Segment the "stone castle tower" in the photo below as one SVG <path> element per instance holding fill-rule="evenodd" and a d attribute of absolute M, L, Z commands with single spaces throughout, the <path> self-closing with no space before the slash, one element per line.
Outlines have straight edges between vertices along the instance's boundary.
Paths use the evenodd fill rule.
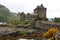
<path fill-rule="evenodd" d="M 44 19 L 46 19 L 46 9 L 43 5 L 42 3 L 41 5 L 36 7 L 34 10 L 34 14 L 37 14 L 39 18 Z"/>
<path fill-rule="evenodd" d="M 42 20 L 46 20 L 46 9 L 43 5 L 42 3 L 39 7 L 38 5 L 34 10 L 34 13 L 32 14 L 33 13 L 29 14 L 31 13 L 26 14 L 23 12 L 20 13 L 19 11 L 18 15 L 18 19 L 20 20 L 24 20 L 33 21 L 37 19 Z"/>

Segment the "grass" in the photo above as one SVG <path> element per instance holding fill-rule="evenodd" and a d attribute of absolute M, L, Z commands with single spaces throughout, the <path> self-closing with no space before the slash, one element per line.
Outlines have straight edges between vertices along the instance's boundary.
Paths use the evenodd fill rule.
<path fill-rule="evenodd" d="M 32 22 L 30 21 L 19 21 L 12 24 L 18 25 L 19 24 L 24 26 L 28 26 L 32 24 Z"/>
<path fill-rule="evenodd" d="M 26 32 L 21 30 L 22 31 L 18 31 L 15 33 L 22 35 L 26 34 Z"/>
<path fill-rule="evenodd" d="M 11 27 L 17 28 L 16 27 L 17 25 L 27 27 L 32 24 L 32 21 L 27 21 L 19 20 L 21 21 L 13 22 L 11 23 Z"/>

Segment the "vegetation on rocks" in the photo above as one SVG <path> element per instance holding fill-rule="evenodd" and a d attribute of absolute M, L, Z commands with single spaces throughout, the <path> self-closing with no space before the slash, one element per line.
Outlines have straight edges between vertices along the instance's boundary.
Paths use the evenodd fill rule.
<path fill-rule="evenodd" d="M 58 28 L 50 28 L 47 32 L 43 33 L 43 37 L 51 40 L 54 40 L 54 38 L 57 32 L 58 32 Z"/>
<path fill-rule="evenodd" d="M 0 5 L 0 22 L 6 22 L 8 18 L 8 16 L 12 15 L 11 14 L 9 9 L 2 5 Z"/>
<path fill-rule="evenodd" d="M 30 21 L 16 21 L 18 22 L 14 22 L 11 24 L 23 26 L 21 25 L 25 26 L 28 26 L 32 24 L 32 22 Z"/>
<path fill-rule="evenodd" d="M 16 33 L 22 35 L 26 34 L 26 32 L 22 30 L 21 31 L 17 31 Z"/>
<path fill-rule="evenodd" d="M 14 17 L 14 15 L 12 15 L 16 13 L 9 12 L 11 11 L 6 7 L 4 5 L 0 5 L 0 22 L 8 22 L 10 21 L 11 22 L 11 19 L 15 20 Z M 8 21 L 8 20 L 9 20 L 9 21 Z"/>
<path fill-rule="evenodd" d="M 51 21 L 54 22 L 60 23 L 60 18 L 54 17 L 56 18 L 52 18 Z"/>

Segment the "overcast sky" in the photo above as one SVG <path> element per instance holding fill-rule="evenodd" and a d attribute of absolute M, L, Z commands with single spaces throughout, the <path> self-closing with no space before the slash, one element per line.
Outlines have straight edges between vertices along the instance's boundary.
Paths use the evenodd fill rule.
<path fill-rule="evenodd" d="M 0 4 L 1 4 L 5 6 L 9 9 L 10 9 L 11 12 L 16 12 L 16 13 L 24 11 L 25 13 L 29 13 L 27 12 L 32 13 L 33 13 L 33 9 L 36 8 L 37 5 L 39 5 L 43 4 L 47 9 L 47 18 L 49 18 L 60 17 L 60 0 L 0 0 Z"/>

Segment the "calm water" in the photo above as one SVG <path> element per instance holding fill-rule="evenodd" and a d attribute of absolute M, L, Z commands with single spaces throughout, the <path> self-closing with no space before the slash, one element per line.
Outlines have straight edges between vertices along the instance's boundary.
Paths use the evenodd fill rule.
<path fill-rule="evenodd" d="M 35 40 L 33 39 L 18 39 L 21 40 Z"/>

